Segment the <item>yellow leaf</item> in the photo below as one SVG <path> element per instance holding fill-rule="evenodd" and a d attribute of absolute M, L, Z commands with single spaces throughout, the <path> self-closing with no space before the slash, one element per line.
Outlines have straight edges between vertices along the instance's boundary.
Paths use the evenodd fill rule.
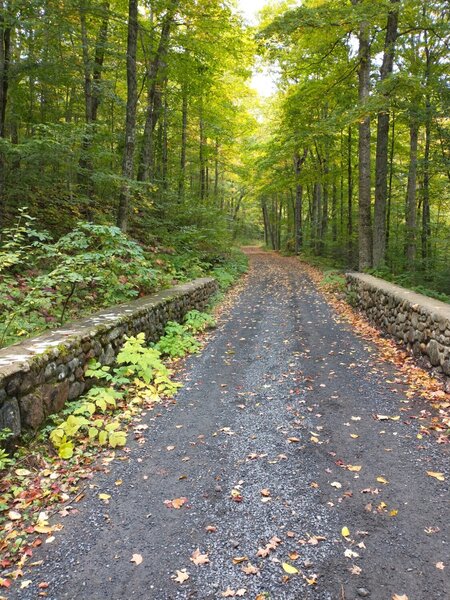
<path fill-rule="evenodd" d="M 350 471 L 355 472 L 359 472 L 361 470 L 362 466 L 356 465 L 347 465 L 347 469 Z"/>
<path fill-rule="evenodd" d="M 440 481 L 445 481 L 445 476 L 442 474 L 444 473 L 429 471 L 427 471 L 427 475 L 436 479 Z"/>
<path fill-rule="evenodd" d="M 380 476 L 376 478 L 377 481 L 384 484 L 388 484 L 390 482 L 384 478 L 385 477 Z"/>
<path fill-rule="evenodd" d="M 392 518 L 393 517 L 397 516 L 398 512 L 398 510 L 394 509 L 395 510 L 391 510 L 389 514 Z"/>
<path fill-rule="evenodd" d="M 299 573 L 298 569 L 288 563 L 282 563 L 282 567 L 285 572 L 289 574 L 295 574 Z"/>
<path fill-rule="evenodd" d="M 100 500 L 101 500 L 107 504 L 109 503 L 109 499 L 112 497 L 108 494 L 104 493 L 99 493 L 98 496 Z"/>
<path fill-rule="evenodd" d="M 343 537 L 349 537 L 350 535 L 350 529 L 349 531 L 348 527 L 343 527 L 341 533 Z"/>
<path fill-rule="evenodd" d="M 403 594 L 404 595 L 395 594 L 392 596 L 392 600 L 409 600 L 408 596 Z"/>
<path fill-rule="evenodd" d="M 319 439 L 315 436 L 311 436 L 310 441 L 316 443 L 320 442 L 319 441 Z"/>
<path fill-rule="evenodd" d="M 355 434 L 350 434 L 350 437 L 354 439 L 360 438 L 359 437 L 359 435 Z"/>

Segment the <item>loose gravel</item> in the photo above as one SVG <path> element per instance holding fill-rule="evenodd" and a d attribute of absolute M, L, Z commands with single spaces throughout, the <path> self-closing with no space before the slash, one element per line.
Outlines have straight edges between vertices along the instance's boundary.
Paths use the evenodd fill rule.
<path fill-rule="evenodd" d="M 450 600 L 450 532 L 448 447 L 429 439 L 417 439 L 419 423 L 413 418 L 421 410 L 421 400 L 407 401 L 404 387 L 395 381 L 395 368 L 382 362 L 375 347 L 361 338 L 333 312 L 295 259 L 255 252 L 251 253 L 251 270 L 243 290 L 201 354 L 187 359 L 183 376 L 184 386 L 173 404 L 147 413 L 142 420 L 145 443 L 131 442 L 129 451 L 90 481 L 77 515 L 68 516 L 54 542 L 38 550 L 35 557 L 45 562 L 23 574 L 33 584 L 19 590 L 20 580 L 8 594 L 9 600 L 45 597 L 52 600 L 127 600 L 133 598 L 153 600 L 214 599 L 232 591 L 252 600 L 355 600 L 364 596 L 374 600 L 391 600 L 395 594 L 407 596 L 409 600 Z M 197 548 L 208 555 L 209 563 L 197 566 L 189 558 Z M 178 510 L 165 507 L 164 500 L 185 497 L 188 502 Z M 275 537 L 279 540 L 265 558 L 256 554 Z M 189 577 L 182 585 L 172 579 L 177 570 L 188 571 Z M 377 414 L 402 416 L 399 420 L 379 421 L 372 417 Z M 444 482 L 427 476 L 427 471 L 444 473 Z M 241 570 L 251 563 L 258 573 L 249 575 Z M 112 495 L 107 505 L 98 498 L 99 492 Z M 299 573 L 287 574 L 282 563 L 293 566 Z M 133 554 L 141 554 L 142 564 L 130 562 Z M 347 538 L 342 536 L 343 527 L 350 529 Z"/>

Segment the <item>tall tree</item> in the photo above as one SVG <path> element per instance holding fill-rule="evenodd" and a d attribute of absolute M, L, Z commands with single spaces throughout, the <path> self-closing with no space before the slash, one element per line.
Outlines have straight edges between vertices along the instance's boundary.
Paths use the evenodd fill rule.
<path fill-rule="evenodd" d="M 358 169 L 359 175 L 358 197 L 359 211 L 359 269 L 363 270 L 372 267 L 372 229 L 371 206 L 371 124 L 370 113 L 367 108 L 370 92 L 370 24 L 363 13 L 360 17 L 358 36 L 359 45 L 358 52 L 358 72 L 360 109 L 362 113 L 359 125 L 358 155 L 359 163 Z M 364 9 L 364 0 L 351 0 L 354 6 L 360 5 Z"/>
<path fill-rule="evenodd" d="M 130 181 L 133 177 L 134 167 L 134 156 L 136 133 L 137 84 L 136 61 L 138 30 L 138 0 L 129 0 L 127 47 L 127 99 L 126 112 L 125 139 L 122 162 L 122 172 L 123 182 L 119 200 L 119 204 L 117 216 L 117 224 L 123 232 L 127 230 L 130 205 Z"/>
<path fill-rule="evenodd" d="M 386 215 L 388 168 L 388 145 L 390 112 L 388 107 L 390 92 L 386 87 L 386 81 L 393 72 L 395 45 L 398 34 L 398 28 L 399 0 L 390 0 L 392 7 L 388 14 L 382 64 L 380 70 L 381 93 L 383 101 L 383 107 L 378 113 L 375 176 L 375 194 L 373 240 L 373 266 L 376 268 L 384 264 L 386 256 Z"/>

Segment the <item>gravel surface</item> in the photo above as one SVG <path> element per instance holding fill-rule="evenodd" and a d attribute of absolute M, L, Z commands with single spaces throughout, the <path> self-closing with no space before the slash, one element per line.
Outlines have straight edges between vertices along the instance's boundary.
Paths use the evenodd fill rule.
<path fill-rule="evenodd" d="M 449 447 L 427 438 L 419 441 L 416 416 L 421 407 L 420 401 L 407 401 L 404 388 L 395 381 L 395 368 L 382 362 L 375 347 L 357 336 L 330 308 L 295 259 L 255 252 L 251 253 L 251 270 L 243 290 L 201 354 L 187 359 L 183 376 L 185 385 L 173 405 L 143 416 L 145 443 L 132 443 L 125 460 L 110 463 L 108 473 L 98 473 L 78 506 L 79 514 L 63 518 L 64 529 L 32 556 L 45 564 L 25 571 L 23 579 L 33 580 L 28 588 L 8 590 L 8 599 L 32 599 L 44 593 L 48 599 L 114 600 L 139 599 L 164 600 L 221 598 L 227 589 L 253 600 L 356 600 L 365 596 L 373 600 L 391 600 L 395 594 L 414 600 L 450 600 L 450 575 Z M 209 557 L 209 564 L 195 565 L 189 558 L 197 548 Z M 178 510 L 165 507 L 164 500 L 185 497 L 188 502 Z M 184 583 L 173 582 L 173 575 L 184 568 L 190 575 Z M 400 420 L 377 421 L 372 415 L 401 416 Z M 443 483 L 427 475 L 427 471 L 444 473 Z M 112 495 L 107 505 L 98 498 L 99 492 Z M 285 573 L 283 562 L 295 567 L 299 573 Z M 133 554 L 141 554 L 142 564 L 130 562 Z M 256 574 L 244 573 L 251 563 Z M 344 526 L 350 530 L 346 538 L 341 534 Z M 37 586 L 47 581 L 46 590 Z"/>

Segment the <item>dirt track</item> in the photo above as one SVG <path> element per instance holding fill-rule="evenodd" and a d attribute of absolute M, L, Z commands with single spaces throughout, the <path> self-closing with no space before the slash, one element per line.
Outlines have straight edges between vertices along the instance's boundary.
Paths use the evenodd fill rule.
<path fill-rule="evenodd" d="M 280 600 L 355 600 L 364 596 L 374 600 L 391 600 L 393 595 L 406 595 L 409 600 L 450 600 L 450 531 L 448 447 L 429 439 L 417 439 L 417 422 L 407 417 L 417 415 L 418 404 L 405 402 L 404 389 L 394 382 L 394 368 L 381 362 L 376 350 L 338 319 L 294 259 L 252 252 L 250 275 L 233 309 L 211 337 L 202 354 L 187 360 L 184 386 L 172 407 L 146 413 L 145 444 L 133 443 L 126 461 L 112 463 L 109 474 L 99 474 L 76 516 L 67 517 L 54 543 L 39 551 L 45 565 L 23 575 L 34 582 L 29 588 L 8 593 L 8 598 L 38 598 L 37 582 L 48 581 L 47 598 L 91 600 L 152 600 L 221 598 L 226 589 L 245 590 L 244 598 Z M 196 566 L 189 558 L 198 547 L 210 562 Z M 183 497 L 189 500 L 178 510 L 166 507 L 163 501 Z M 174 582 L 171 575 L 185 568 L 190 576 L 183 584 Z M 376 421 L 372 415 L 402 416 L 399 420 Z M 443 482 L 427 476 L 427 471 L 445 473 Z M 98 499 L 99 491 L 112 495 L 108 506 Z M 300 572 L 288 575 L 281 564 L 290 564 Z M 141 565 L 129 561 L 135 552 L 144 558 Z M 257 574 L 243 573 L 252 564 Z M 350 529 L 346 539 L 342 534 L 342 527 Z M 261 547 L 267 556 L 256 556 Z"/>

